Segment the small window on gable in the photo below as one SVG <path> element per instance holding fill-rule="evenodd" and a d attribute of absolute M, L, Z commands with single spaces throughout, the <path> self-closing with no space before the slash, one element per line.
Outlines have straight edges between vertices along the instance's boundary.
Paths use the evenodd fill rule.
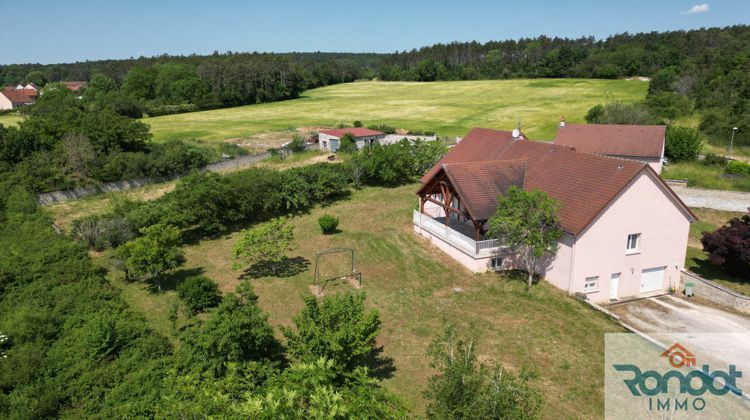
<path fill-rule="evenodd" d="M 491 259 L 491 269 L 495 271 L 502 270 L 503 268 L 503 258 L 501 257 L 495 257 Z"/>
<path fill-rule="evenodd" d="M 634 233 L 636 234 L 632 234 L 628 235 L 627 242 L 626 252 L 629 253 L 635 253 L 639 252 L 640 248 L 640 240 L 641 234 L 639 233 Z"/>
<path fill-rule="evenodd" d="M 597 290 L 598 288 L 598 281 L 599 277 L 597 276 L 593 276 L 595 277 L 588 277 L 585 279 L 584 286 L 584 291 L 590 291 Z"/>

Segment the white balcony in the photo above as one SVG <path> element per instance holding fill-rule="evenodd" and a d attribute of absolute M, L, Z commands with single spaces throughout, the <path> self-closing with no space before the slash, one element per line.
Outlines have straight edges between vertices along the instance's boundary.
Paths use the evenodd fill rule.
<path fill-rule="evenodd" d="M 471 235 L 474 229 L 472 225 L 458 219 L 453 214 L 449 222 L 450 226 L 444 225 L 444 217 L 434 218 L 427 214 L 420 213 L 417 209 L 413 211 L 413 223 L 424 231 L 426 231 L 454 247 L 475 258 L 481 258 L 490 256 L 496 253 L 499 247 L 496 240 L 492 239 L 476 241 L 466 234 Z"/>

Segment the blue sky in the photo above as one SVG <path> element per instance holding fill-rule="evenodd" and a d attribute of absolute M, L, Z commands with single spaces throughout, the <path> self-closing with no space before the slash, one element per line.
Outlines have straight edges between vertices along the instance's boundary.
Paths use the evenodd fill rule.
<path fill-rule="evenodd" d="M 625 1 L 563 0 L 549 1 L 527 0 L 504 1 L 470 0 L 395 1 L 389 0 L 246 1 L 108 0 L 0 0 L 0 13 L 3 17 L 3 28 L 0 32 L 0 64 L 33 62 L 48 63 L 170 54 L 206 54 L 215 51 L 323 51 L 390 52 L 415 48 L 439 42 L 476 40 L 480 42 L 541 35 L 574 37 L 584 35 L 603 37 L 615 33 L 683 29 L 750 23 L 750 0 L 629 0 Z M 684 13 L 697 6 L 693 13 Z"/>

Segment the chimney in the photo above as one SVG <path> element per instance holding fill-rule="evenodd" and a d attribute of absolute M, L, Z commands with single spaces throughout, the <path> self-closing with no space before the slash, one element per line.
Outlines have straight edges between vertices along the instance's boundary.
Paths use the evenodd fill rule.
<path fill-rule="evenodd" d="M 564 128 L 565 126 L 565 119 L 566 118 L 562 117 L 561 116 L 559 124 L 559 128 Z"/>

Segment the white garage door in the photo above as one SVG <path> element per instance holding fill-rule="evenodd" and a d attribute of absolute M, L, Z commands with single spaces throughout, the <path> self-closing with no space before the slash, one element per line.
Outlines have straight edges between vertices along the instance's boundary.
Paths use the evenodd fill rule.
<path fill-rule="evenodd" d="M 641 282 L 640 293 L 643 293 L 655 291 L 662 289 L 664 279 L 665 267 L 655 267 L 657 268 L 644 269 L 641 273 Z"/>

